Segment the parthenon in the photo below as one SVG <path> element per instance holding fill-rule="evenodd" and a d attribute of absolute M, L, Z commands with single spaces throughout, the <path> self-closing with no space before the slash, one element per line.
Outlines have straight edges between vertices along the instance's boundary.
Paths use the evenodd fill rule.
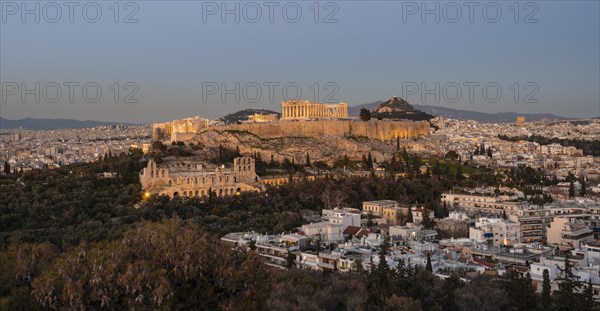
<path fill-rule="evenodd" d="M 282 119 L 286 120 L 297 119 L 324 118 L 348 118 L 348 104 L 344 103 L 334 104 L 327 104 L 309 101 L 307 100 L 289 100 L 281 103 L 282 107 Z"/>

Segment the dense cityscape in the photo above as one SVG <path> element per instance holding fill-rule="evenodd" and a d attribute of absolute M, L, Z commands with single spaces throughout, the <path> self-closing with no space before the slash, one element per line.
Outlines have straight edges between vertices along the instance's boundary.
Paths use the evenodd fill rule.
<path fill-rule="evenodd" d="M 0 0 L 0 311 L 27 310 L 393 311 L 600 311 L 600 1 L 437 1 L 287 1 L 56 1 Z"/>
<path fill-rule="evenodd" d="M 359 116 L 349 116 L 346 108 L 337 113 L 337 106 L 306 101 L 282 102 L 284 113 L 237 112 L 247 118 L 230 123 L 226 117 L 216 120 L 196 117 L 146 125 L 119 125 L 80 129 L 45 130 L 7 129 L 2 131 L 3 192 L 2 211 L 3 261 L 24 276 L 50 280 L 58 276 L 39 270 L 41 266 L 73 259 L 74 252 L 101 252 L 105 247 L 80 245 L 121 239 L 124 244 L 130 234 L 166 234 L 162 239 L 192 224 L 199 227 L 188 232 L 195 249 L 245 254 L 262 265 L 260 271 L 306 271 L 308 278 L 316 271 L 342 279 L 317 282 L 334 290 L 347 273 L 359 285 L 347 291 L 356 301 L 344 296 L 338 298 L 343 309 L 378 308 L 404 310 L 505 310 L 557 309 L 586 310 L 596 308 L 600 292 L 600 162 L 597 152 L 600 123 L 597 119 L 527 121 L 520 117 L 513 123 L 490 123 L 430 116 L 428 121 L 404 119 L 417 111 L 400 98 L 393 97 L 373 110 L 362 108 Z M 119 306 L 118 299 L 133 299 L 125 305 L 153 307 L 187 305 L 185 300 L 173 297 L 178 290 L 172 282 L 192 266 L 164 279 L 172 285 L 153 285 L 136 293 L 117 288 L 107 291 L 95 264 L 85 269 L 98 276 L 79 280 L 78 298 L 69 295 L 73 282 L 51 285 L 45 281 L 9 281 L 11 272 L 3 270 L 8 285 L 25 287 L 33 295 L 24 298 L 5 290 L 3 300 L 7 307 L 22 298 L 49 308 L 90 305 Z M 51 188 L 61 187 L 60 176 L 75 175 L 94 189 L 73 206 L 54 205 Z M 252 285 L 274 287 L 272 296 L 247 300 L 240 309 L 303 308 L 300 291 L 286 289 L 299 295 L 298 300 L 281 301 L 277 279 L 272 284 Z M 54 210 L 45 218 L 24 222 L 30 213 L 19 209 L 40 204 Z M 467 289 L 473 286 L 497 286 L 501 288 L 495 301 Z M 313 140 L 338 150 L 335 157 L 309 148 L 288 148 L 298 144 L 311 146 Z M 422 289 L 430 294 L 412 292 L 414 278 L 433 278 Z M 41 258 L 25 264 L 16 260 L 27 253 L 35 257 L 50 251 L 50 263 Z M 166 262 L 151 264 L 175 267 L 178 256 L 201 261 L 185 251 Z M 63 213 L 85 214 L 88 220 L 78 224 Z M 126 229 L 134 218 L 147 222 L 137 229 Z M 44 195 L 37 199 L 21 197 L 35 189 Z M 568 294 L 578 301 L 565 305 L 559 296 Z M 38 248 L 49 243 L 55 244 L 65 252 Z M 67 278 L 77 278 L 79 273 L 68 267 Z M 455 286 L 436 294 L 435 286 Z M 116 194 L 104 189 L 127 186 Z M 429 295 L 442 295 L 446 305 Z M 98 253 L 93 262 L 106 260 Z M 317 131 L 325 123 L 326 134 Z M 373 128 L 386 129 L 373 135 Z M 35 231 L 48 231 L 42 238 Z M 64 241 L 67 227 L 71 238 Z M 257 136 L 262 144 L 251 142 Z M 146 282 L 159 282 L 151 276 Z M 303 280 L 292 286 L 305 286 Z"/>

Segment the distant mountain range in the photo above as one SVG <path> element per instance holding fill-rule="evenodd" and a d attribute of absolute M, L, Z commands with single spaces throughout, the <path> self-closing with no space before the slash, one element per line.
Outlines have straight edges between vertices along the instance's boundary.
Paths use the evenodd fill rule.
<path fill-rule="evenodd" d="M 126 125 L 132 125 L 132 123 L 105 122 L 89 120 L 59 119 L 39 119 L 29 118 L 14 120 L 0 118 L 0 128 L 4 129 L 19 128 L 25 128 L 35 130 L 52 130 L 66 128 L 87 128 L 99 126 L 117 125 L 121 124 Z"/>
<path fill-rule="evenodd" d="M 514 122 L 518 116 L 524 116 L 527 121 L 539 121 L 546 118 L 549 119 L 569 119 L 564 117 L 551 114 L 542 114 L 520 113 L 510 112 L 492 113 L 488 113 L 473 111 L 425 105 L 411 105 L 416 109 L 431 115 L 464 120 L 475 120 L 481 122 L 496 122 L 500 123 L 507 122 Z M 349 114 L 352 116 L 358 116 L 360 113 L 360 109 L 364 107 L 370 110 L 377 109 L 385 101 L 377 101 L 369 103 L 355 106 L 349 108 Z"/>
<path fill-rule="evenodd" d="M 553 119 L 564 120 L 568 118 L 551 114 L 538 114 L 507 112 L 495 113 L 488 113 L 425 105 L 411 105 L 415 109 L 431 115 L 466 120 L 475 120 L 481 122 L 515 122 L 517 116 L 524 116 L 527 121 L 538 121 L 546 118 Z M 126 125 L 134 125 L 134 123 L 106 122 L 90 120 L 58 119 L 42 119 L 28 118 L 15 120 L 0 118 L 0 128 L 4 129 L 19 128 L 25 128 L 35 130 L 51 130 L 65 128 L 87 128 L 99 126 L 117 125 L 121 124 Z M 255 113 L 264 114 L 279 114 L 278 112 L 264 109 L 246 109 L 223 116 L 220 120 L 229 123 L 235 123 L 239 121 L 246 120 L 248 116 Z M 384 101 L 377 101 L 373 102 L 349 107 L 349 116 L 358 116 L 360 113 L 360 109 L 364 107 L 370 110 L 378 109 Z"/>

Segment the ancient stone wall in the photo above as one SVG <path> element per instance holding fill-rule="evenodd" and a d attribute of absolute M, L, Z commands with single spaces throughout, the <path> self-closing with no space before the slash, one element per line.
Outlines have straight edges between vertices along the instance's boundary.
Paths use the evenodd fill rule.
<path fill-rule="evenodd" d="M 261 180 L 256 174 L 255 169 L 255 159 L 248 157 L 239 157 L 234 159 L 234 164 L 232 168 L 217 168 L 211 171 L 206 169 L 200 164 L 187 164 L 159 165 L 150 159 L 147 166 L 140 172 L 139 176 L 143 191 L 150 195 L 155 193 L 168 195 L 173 197 L 178 196 L 190 197 L 195 196 L 200 197 L 207 196 L 210 190 L 218 196 L 224 196 L 233 195 L 243 191 L 258 191 L 262 189 Z"/>
<path fill-rule="evenodd" d="M 404 138 L 414 138 L 424 136 L 429 136 L 429 122 L 425 121 L 414 122 L 410 121 L 397 121 L 375 120 L 366 121 L 352 120 L 319 120 L 315 121 L 288 121 L 259 124 L 243 124 L 216 126 L 201 130 L 201 131 L 223 131 L 227 130 L 249 132 L 261 138 L 300 137 L 307 137 L 318 138 L 324 135 L 347 137 L 362 137 L 384 141 L 394 141 L 397 137 Z"/>

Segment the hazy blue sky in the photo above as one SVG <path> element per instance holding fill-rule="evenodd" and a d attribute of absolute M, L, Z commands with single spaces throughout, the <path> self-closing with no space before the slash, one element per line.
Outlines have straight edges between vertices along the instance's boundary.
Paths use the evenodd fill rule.
<path fill-rule="evenodd" d="M 509 111 L 551 113 L 573 117 L 599 116 L 600 110 L 600 1 L 553 1 L 519 2 L 517 11 L 513 1 L 477 2 L 471 9 L 463 2 L 426 2 L 423 8 L 421 2 L 361 1 L 318 2 L 319 14 L 316 23 L 314 1 L 297 1 L 284 7 L 287 2 L 226 2 L 227 8 L 232 9 L 239 3 L 240 14 L 220 15 L 222 2 L 180 1 L 148 1 L 120 2 L 116 24 L 114 1 L 79 2 L 73 8 L 73 21 L 69 20 L 69 7 L 59 1 L 61 16 L 56 15 L 57 8 L 47 2 L 27 1 L 25 10 L 40 5 L 39 14 L 21 15 L 23 1 L 1 1 L 0 42 L 0 76 L 2 87 L 1 115 L 5 118 L 64 118 L 148 122 L 198 115 L 214 118 L 244 108 L 265 108 L 279 111 L 283 84 L 300 86 L 304 99 L 315 100 L 315 82 L 320 87 L 317 100 L 322 100 L 337 87 L 336 94 L 329 97 L 356 105 L 386 98 L 393 95 L 404 96 L 409 102 L 488 112 Z M 103 93 L 97 103 L 82 97 L 82 85 L 95 81 Z M 236 104 L 233 92 L 221 101 L 221 85 L 233 90 L 239 82 L 240 102 Z M 22 88 L 35 89 L 35 82 L 40 82 L 39 102 Z M 425 8 L 435 10 L 437 4 L 440 22 L 436 23 L 434 14 L 420 15 Z M 125 101 L 125 96 L 135 90 L 137 85 L 137 103 Z M 69 102 L 67 82 L 74 82 L 73 104 Z M 114 103 L 114 82 L 119 83 L 118 103 Z M 103 11 L 96 24 L 91 22 L 98 7 Z M 58 84 L 63 95 L 53 104 Z M 274 99 L 269 98 L 269 82 L 273 82 Z M 257 84 L 261 89 L 261 98 L 255 101 Z M 296 97 L 294 87 L 288 89 L 287 96 Z M 293 24 L 298 6 L 303 12 Z M 92 86 L 86 94 L 93 99 L 95 92 Z M 273 22 L 269 20 L 269 8 L 273 8 Z M 137 23 L 122 23 L 126 19 L 137 19 Z M 262 16 L 256 17 L 256 7 L 261 9 Z M 487 83 L 487 98 L 481 93 Z M 434 90 L 423 95 L 423 87 Z M 497 87 L 503 94 L 495 99 Z M 457 99 L 457 85 L 463 95 Z M 473 99 L 469 100 L 469 88 L 473 90 Z M 498 6 L 503 12 L 496 18 Z"/>

